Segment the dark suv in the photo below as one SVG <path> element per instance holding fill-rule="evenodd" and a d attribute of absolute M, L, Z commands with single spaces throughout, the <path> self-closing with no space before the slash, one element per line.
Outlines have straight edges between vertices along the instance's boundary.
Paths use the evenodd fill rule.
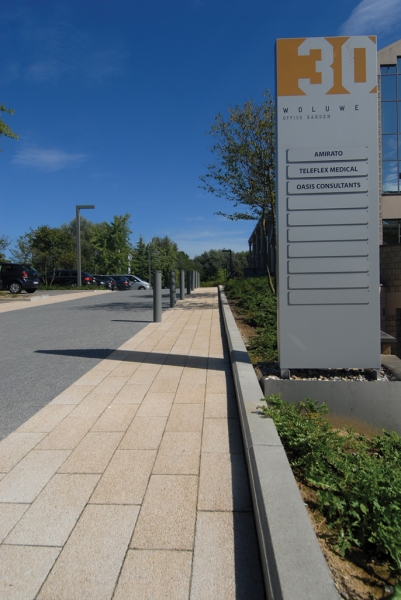
<path fill-rule="evenodd" d="M 54 271 L 50 271 L 45 275 L 41 277 L 42 281 L 47 285 L 70 286 L 77 286 L 77 270 L 65 269 L 57 269 Z M 84 271 L 81 271 L 81 285 L 97 285 L 92 275 Z"/>
<path fill-rule="evenodd" d="M 28 263 L 19 264 L 2 262 L 0 265 L 0 278 L 2 281 L 2 290 L 7 289 L 14 294 L 18 294 L 23 290 L 29 293 L 34 293 L 39 285 L 39 276 L 37 271 Z"/>

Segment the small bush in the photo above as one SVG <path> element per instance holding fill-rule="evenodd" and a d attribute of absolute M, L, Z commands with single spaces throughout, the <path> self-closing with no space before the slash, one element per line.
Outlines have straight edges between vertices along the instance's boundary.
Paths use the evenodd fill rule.
<path fill-rule="evenodd" d="M 326 519 L 327 524 L 337 535 L 337 547 L 343 556 L 351 549 L 359 548 L 388 560 L 392 569 L 401 574 L 401 440 L 395 431 L 369 439 L 349 429 L 345 432 L 332 429 L 324 417 L 328 410 L 325 404 L 319 405 L 307 399 L 297 405 L 284 402 L 280 397 L 273 395 L 266 399 L 267 406 L 263 406 L 264 415 L 273 419 L 296 476 L 316 491 L 319 510 Z"/>
<path fill-rule="evenodd" d="M 249 343 L 248 348 L 254 357 L 266 361 L 277 361 L 277 303 L 276 298 L 271 291 L 268 282 L 267 277 L 259 277 L 257 278 L 251 278 L 232 280 L 228 281 L 225 287 L 225 292 L 228 299 L 234 305 L 245 322 L 256 329 L 256 334 Z"/>

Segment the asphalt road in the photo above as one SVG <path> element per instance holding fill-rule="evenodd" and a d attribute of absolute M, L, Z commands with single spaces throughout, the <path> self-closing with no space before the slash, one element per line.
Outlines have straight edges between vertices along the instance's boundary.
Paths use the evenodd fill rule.
<path fill-rule="evenodd" d="M 41 306 L 36 302 L 26 309 L 0 313 L 0 439 L 4 438 L 79 378 L 152 321 L 153 317 L 152 291 L 139 291 L 133 290 L 96 295 L 88 294 L 88 298 Z M 163 290 L 163 309 L 169 308 L 169 290 Z"/>

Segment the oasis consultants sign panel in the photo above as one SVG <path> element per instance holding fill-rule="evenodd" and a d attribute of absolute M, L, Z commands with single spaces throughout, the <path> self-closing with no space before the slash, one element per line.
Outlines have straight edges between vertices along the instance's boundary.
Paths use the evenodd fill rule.
<path fill-rule="evenodd" d="M 378 216 L 378 140 L 377 61 L 376 40 L 374 36 L 283 39 L 277 40 L 277 208 L 279 323 L 279 362 L 282 370 L 294 368 L 380 368 L 379 259 Z"/>

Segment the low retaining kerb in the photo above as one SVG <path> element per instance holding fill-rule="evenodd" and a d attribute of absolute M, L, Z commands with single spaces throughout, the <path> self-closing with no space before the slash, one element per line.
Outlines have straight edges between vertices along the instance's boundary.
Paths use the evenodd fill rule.
<path fill-rule="evenodd" d="M 228 343 L 241 423 L 244 447 L 248 468 L 251 491 L 267 598 L 271 600 L 338 600 L 338 595 L 312 526 L 283 447 L 272 420 L 262 417 L 259 408 L 263 395 L 246 349 L 221 286 L 219 286 L 219 295 Z"/>

